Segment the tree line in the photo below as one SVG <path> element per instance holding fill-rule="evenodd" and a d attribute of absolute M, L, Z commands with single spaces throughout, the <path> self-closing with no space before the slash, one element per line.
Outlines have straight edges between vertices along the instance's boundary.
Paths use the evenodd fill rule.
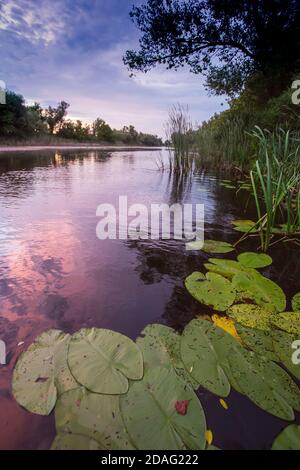
<path fill-rule="evenodd" d="M 73 121 L 67 118 L 68 109 L 70 105 L 64 101 L 59 102 L 56 107 L 50 106 L 44 108 L 38 103 L 31 105 L 26 105 L 24 97 L 11 91 L 6 91 L 6 104 L 0 106 L 0 137 L 7 140 L 24 140 L 34 138 L 41 140 L 46 136 L 54 136 L 63 139 L 81 142 L 110 143 L 119 143 L 129 145 L 162 146 L 163 142 L 158 136 L 137 131 L 133 125 L 125 126 L 120 130 L 112 129 L 103 119 L 98 118 L 91 124 L 85 124 L 80 120 Z"/>

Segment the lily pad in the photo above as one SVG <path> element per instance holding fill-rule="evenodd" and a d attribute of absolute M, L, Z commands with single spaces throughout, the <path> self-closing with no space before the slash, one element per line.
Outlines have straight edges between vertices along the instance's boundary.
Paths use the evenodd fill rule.
<path fill-rule="evenodd" d="M 241 340 L 237 332 L 234 321 L 226 316 L 223 316 L 215 314 L 211 316 L 214 324 L 228 333 L 232 336 L 238 341 L 242 341 Z"/>
<path fill-rule="evenodd" d="M 245 345 L 253 351 L 260 356 L 263 356 L 267 359 L 273 361 L 279 361 L 278 357 L 274 350 L 274 344 L 273 346 L 272 336 L 270 331 L 264 331 L 257 329 L 249 328 L 237 323 L 236 326 L 237 331 L 244 345 Z"/>
<path fill-rule="evenodd" d="M 237 322 L 244 326 L 264 331 L 270 331 L 270 318 L 272 315 L 272 310 L 255 305 L 249 304 L 237 304 L 232 306 L 227 310 L 227 314 Z"/>
<path fill-rule="evenodd" d="M 293 382 L 289 375 L 275 363 L 241 348 L 238 354 L 233 354 L 228 357 L 229 366 L 233 376 L 238 386 L 239 391 L 252 400 L 255 404 L 273 415 L 285 420 L 295 420 L 294 409 L 299 410 L 300 404 L 300 392 L 297 385 Z"/>
<path fill-rule="evenodd" d="M 122 419 L 119 404 L 119 396 L 111 395 L 98 394 L 90 392 L 83 387 L 80 387 L 63 394 L 56 403 L 55 414 L 56 428 L 58 433 L 69 433 L 95 439 L 100 444 L 102 449 L 111 450 L 129 450 L 134 449 Z"/>
<path fill-rule="evenodd" d="M 272 446 L 272 450 L 300 450 L 300 426 L 295 424 L 294 424 L 287 426 L 275 439 Z"/>
<path fill-rule="evenodd" d="M 271 336 L 274 350 L 280 361 L 296 378 L 300 379 L 300 364 L 293 363 L 293 355 L 295 351 L 292 347 L 293 343 L 298 339 L 298 337 L 283 331 L 276 330 L 271 332 Z"/>
<path fill-rule="evenodd" d="M 209 258 L 209 263 L 203 264 L 208 271 L 216 273 L 229 279 L 232 279 L 235 274 L 246 272 L 252 272 L 251 268 L 247 268 L 237 261 L 233 260 L 222 259 L 216 258 Z"/>
<path fill-rule="evenodd" d="M 230 384 L 222 367 L 220 358 L 211 337 L 218 339 L 223 330 L 216 327 L 211 323 L 205 320 L 199 318 L 190 322 L 185 328 L 181 340 L 181 354 L 183 362 L 187 370 L 198 383 L 213 393 L 224 397 L 228 396 L 230 389 Z"/>
<path fill-rule="evenodd" d="M 292 299 L 292 307 L 293 311 L 298 312 L 300 312 L 300 292 L 296 294 L 295 294 Z"/>
<path fill-rule="evenodd" d="M 31 412 L 42 415 L 46 415 L 50 414 L 55 405 L 57 398 L 59 394 L 78 386 L 78 385 L 70 373 L 67 364 L 67 347 L 70 340 L 70 335 L 65 334 L 59 330 L 50 330 L 37 337 L 30 347 L 19 358 L 13 373 L 12 388 L 13 394 L 18 403 Z"/>
<path fill-rule="evenodd" d="M 110 330 L 92 328 L 94 329 L 83 329 L 72 336 L 69 346 L 68 359 L 68 364 L 73 375 L 77 381 L 91 391 L 98 393 L 111 394 L 119 394 L 126 393 L 128 389 L 128 379 L 135 380 L 141 379 L 143 375 L 143 361 L 142 354 L 138 347 L 132 340 L 121 334 Z"/>
<path fill-rule="evenodd" d="M 251 272 L 239 273 L 234 276 L 232 282 L 233 285 L 237 291 L 245 291 L 250 293 L 256 304 L 269 309 L 273 309 L 280 313 L 286 309 L 286 298 L 284 293 L 280 287 L 276 283 L 265 277 L 253 269 Z"/>
<path fill-rule="evenodd" d="M 143 354 L 145 371 L 157 366 L 164 367 L 173 367 L 177 374 L 185 380 L 196 390 L 199 386 L 198 382 L 194 380 L 186 370 L 182 361 L 180 353 L 180 343 L 181 339 L 180 335 L 171 328 L 164 325 L 157 324 L 153 324 L 147 326 L 141 333 L 142 336 L 138 338 L 136 342 Z"/>
<path fill-rule="evenodd" d="M 243 267 L 254 268 L 263 268 L 272 264 L 272 259 L 269 255 L 250 252 L 244 252 L 238 256 L 238 260 Z"/>
<path fill-rule="evenodd" d="M 279 329 L 280 329 L 289 333 L 297 335 L 300 339 L 300 312 L 285 312 L 273 316 L 271 320 L 271 323 Z"/>
<path fill-rule="evenodd" d="M 257 228 L 255 228 L 255 222 L 251 220 L 234 220 L 233 222 L 232 220 L 232 225 L 234 225 L 234 230 L 245 233 L 250 232 L 248 233 L 252 233 L 257 232 Z"/>
<path fill-rule="evenodd" d="M 199 242 L 191 242 L 186 245 L 190 249 L 200 249 L 205 252 L 209 253 L 222 254 L 228 253 L 234 251 L 235 248 L 229 243 L 221 241 L 211 240 L 206 240 L 203 245 L 199 246 Z"/>
<path fill-rule="evenodd" d="M 155 367 L 146 371 L 143 380 L 130 384 L 128 394 L 122 396 L 120 400 L 122 414 L 124 422 L 134 444 L 138 449 L 145 450 L 149 449 L 156 450 L 182 450 L 187 449 L 198 450 L 205 449 L 205 437 L 206 425 L 205 416 L 199 399 L 186 382 L 180 379 L 172 368 Z M 176 412 L 176 403 L 183 400 L 187 400 L 189 404 L 185 415 Z"/>
<path fill-rule="evenodd" d="M 219 274 L 211 273 L 207 273 L 205 277 L 201 272 L 195 272 L 185 279 L 185 285 L 190 294 L 201 303 L 207 305 L 216 310 L 223 311 L 227 310 L 233 303 L 236 295 L 235 291 L 230 282 Z"/>
<path fill-rule="evenodd" d="M 103 450 L 103 447 L 95 440 L 83 435 L 66 433 L 59 433 L 55 438 L 51 446 L 51 450 L 67 451 L 82 450 Z"/>

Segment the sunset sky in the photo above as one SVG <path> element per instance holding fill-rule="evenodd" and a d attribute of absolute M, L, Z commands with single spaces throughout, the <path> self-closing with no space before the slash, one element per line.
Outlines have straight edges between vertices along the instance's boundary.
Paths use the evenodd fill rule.
<path fill-rule="evenodd" d="M 105 119 L 112 127 L 119 128 L 131 123 L 139 130 L 164 136 L 163 127 L 169 108 L 176 103 L 188 104 L 193 121 L 198 123 L 223 109 L 224 98 L 209 97 L 203 86 L 203 77 L 191 74 L 186 68 L 176 72 L 157 68 L 147 74 L 139 74 L 132 79 L 122 61 L 122 56 L 126 49 L 137 47 L 139 32 L 129 18 L 129 12 L 133 4 L 143 4 L 144 0 L 3 0 L 0 4 L 0 78 L 6 82 L 8 88 L 25 96 L 27 100 L 40 102 L 43 106 L 52 105 L 63 99 L 71 104 L 69 117 L 89 122 L 98 117 Z"/>

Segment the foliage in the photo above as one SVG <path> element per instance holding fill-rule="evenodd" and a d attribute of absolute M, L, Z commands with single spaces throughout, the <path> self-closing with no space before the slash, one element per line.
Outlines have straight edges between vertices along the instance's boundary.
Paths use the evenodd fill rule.
<path fill-rule="evenodd" d="M 73 121 L 66 118 L 69 104 L 62 100 L 56 107 L 50 106 L 44 110 L 38 102 L 33 105 L 27 106 L 23 97 L 7 90 L 6 95 L 6 105 L 0 105 L 0 137 L 5 141 L 27 140 L 33 138 L 38 138 L 38 142 L 48 141 L 47 137 L 53 137 L 54 135 L 58 138 L 78 142 L 105 143 L 113 143 L 129 145 L 146 146 L 163 146 L 162 140 L 155 135 L 138 132 L 132 125 L 128 126 L 124 126 L 122 130 L 112 129 L 103 119 L 97 118 L 91 125 L 85 124 L 80 120 Z"/>
<path fill-rule="evenodd" d="M 300 57 L 299 43 L 293 39 L 299 34 L 299 15 L 298 2 L 294 0 L 279 0 L 275 2 L 260 0 L 254 6 L 251 0 L 224 2 L 209 0 L 171 0 L 164 2 L 157 0 L 149 0 L 144 4 L 132 9 L 131 18 L 142 33 L 139 44 L 139 51 L 127 51 L 124 60 L 129 69 L 145 71 L 158 64 L 163 64 L 170 68 L 177 68 L 186 64 L 196 73 L 204 73 L 207 77 L 207 86 L 217 94 L 233 94 L 240 91 L 245 83 L 253 73 L 261 73 L 269 79 L 270 85 L 280 89 L 296 71 L 299 65 L 295 59 Z"/>

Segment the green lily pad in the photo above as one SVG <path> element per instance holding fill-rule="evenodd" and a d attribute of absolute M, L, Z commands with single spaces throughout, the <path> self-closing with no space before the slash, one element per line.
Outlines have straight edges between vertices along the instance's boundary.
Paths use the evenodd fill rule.
<path fill-rule="evenodd" d="M 246 252 L 239 255 L 238 258 L 239 263 L 243 265 L 244 267 L 253 268 L 263 268 L 272 264 L 272 259 L 269 255 L 250 252 Z"/>
<path fill-rule="evenodd" d="M 275 439 L 272 445 L 272 450 L 300 450 L 300 425 L 293 424 L 286 427 Z"/>
<path fill-rule="evenodd" d="M 267 359 L 273 361 L 279 361 L 278 357 L 274 350 L 274 347 L 272 339 L 271 331 L 264 331 L 257 329 L 249 328 L 238 323 L 235 325 L 237 331 L 239 335 L 242 340 L 243 344 L 260 356 L 263 356 Z"/>
<path fill-rule="evenodd" d="M 251 272 L 239 273 L 233 277 L 232 284 L 237 291 L 245 291 L 250 293 L 256 304 L 269 309 L 273 309 L 280 313 L 286 309 L 286 298 L 284 293 L 280 287 L 276 283 L 265 277 L 253 269 Z"/>
<path fill-rule="evenodd" d="M 272 315 L 272 311 L 266 308 L 263 308 L 259 306 L 250 304 L 237 304 L 232 306 L 227 310 L 227 314 L 236 321 L 242 325 L 248 327 L 253 328 L 264 331 L 270 331 L 270 318 Z"/>
<path fill-rule="evenodd" d="M 232 221 L 232 225 L 234 225 L 234 230 L 245 233 L 250 232 L 248 233 L 252 233 L 257 232 L 257 228 L 255 228 L 255 222 L 251 220 L 234 220 L 236 221 Z"/>
<path fill-rule="evenodd" d="M 276 330 L 271 332 L 271 336 L 274 350 L 280 361 L 296 378 L 300 379 L 300 364 L 294 363 L 293 359 L 293 355 L 296 351 L 293 348 L 293 343 L 299 338 L 296 336 L 283 331 Z"/>
<path fill-rule="evenodd" d="M 199 399 L 185 381 L 181 380 L 172 368 L 165 368 L 158 367 L 147 370 L 142 381 L 131 383 L 128 393 L 120 398 L 121 410 L 124 422 L 134 444 L 138 449 L 145 450 L 149 449 L 156 450 L 182 450 L 187 449 L 198 450 L 205 449 L 205 437 L 206 425 L 205 416 Z M 176 410 L 177 403 L 184 400 L 188 404 L 185 415 L 181 414 Z"/>
<path fill-rule="evenodd" d="M 55 438 L 51 446 L 51 450 L 67 451 L 82 450 L 103 450 L 99 443 L 93 439 L 87 437 L 82 435 L 65 433 L 59 433 Z"/>
<path fill-rule="evenodd" d="M 164 367 L 173 367 L 178 375 L 188 382 L 196 390 L 199 386 L 198 382 L 191 377 L 186 370 L 182 361 L 180 353 L 180 345 L 181 337 L 176 331 L 171 328 L 164 325 L 157 324 L 153 324 L 147 326 L 141 333 L 142 336 L 137 339 L 136 342 L 143 354 L 145 371 L 157 366 Z"/>
<path fill-rule="evenodd" d="M 232 279 L 235 274 L 246 272 L 252 272 L 251 268 L 247 268 L 237 261 L 224 259 L 214 258 L 209 258 L 209 263 L 203 264 L 208 271 L 213 272 L 229 279 Z"/>
<path fill-rule="evenodd" d="M 181 355 L 184 365 L 191 376 L 201 385 L 213 393 L 225 397 L 229 395 L 230 389 L 230 384 L 222 367 L 219 355 L 212 341 L 212 337 L 218 339 L 223 330 L 214 326 L 213 324 L 205 320 L 200 319 L 193 320 L 186 326 L 182 335 L 181 344 Z M 221 351 L 222 355 L 225 352 Z"/>
<path fill-rule="evenodd" d="M 271 323 L 279 329 L 280 329 L 289 333 L 297 335 L 300 339 L 300 312 L 285 312 L 273 316 L 271 320 Z"/>
<path fill-rule="evenodd" d="M 273 415 L 285 420 L 295 420 L 294 409 L 299 410 L 300 404 L 300 392 L 297 385 L 293 382 L 289 375 L 274 362 L 268 361 L 254 353 L 241 348 L 238 354 L 231 354 L 228 358 L 229 366 L 233 376 L 238 386 L 238 390 L 245 395 L 258 406 Z"/>
<path fill-rule="evenodd" d="M 207 305 L 216 310 L 223 311 L 227 310 L 233 303 L 236 295 L 235 290 L 228 280 L 218 274 L 212 273 L 207 273 L 205 277 L 201 272 L 195 272 L 186 278 L 185 285 L 190 294 L 201 303 Z"/>
<path fill-rule="evenodd" d="M 58 433 L 71 433 L 77 435 L 83 435 L 89 438 L 93 438 L 100 444 L 102 449 L 113 450 L 129 450 L 134 449 L 129 437 L 122 419 L 119 404 L 119 396 L 99 394 L 90 392 L 83 387 L 64 393 L 58 400 L 55 410 L 55 414 L 56 428 Z"/>
<path fill-rule="evenodd" d="M 210 253 L 223 254 L 228 253 L 234 251 L 234 247 L 229 243 L 220 241 L 210 240 L 206 240 L 202 246 L 202 242 L 198 242 L 198 241 L 187 243 L 187 247 L 192 250 L 192 249 L 196 250 L 199 249 L 205 252 Z"/>
<path fill-rule="evenodd" d="M 69 346 L 68 359 L 68 364 L 73 375 L 77 381 L 91 391 L 98 393 L 111 394 L 119 394 L 126 393 L 128 389 L 128 379 L 135 380 L 141 379 L 143 375 L 143 361 L 142 354 L 138 347 L 132 340 L 121 334 L 110 330 L 92 328 L 94 329 L 83 329 L 72 336 Z"/>
<path fill-rule="evenodd" d="M 295 294 L 292 299 L 292 307 L 293 311 L 298 312 L 300 312 L 300 292 L 296 294 Z"/>
<path fill-rule="evenodd" d="M 21 354 L 15 367 L 13 375 L 12 386 L 13 394 L 17 402 L 29 411 L 42 415 L 48 415 L 54 407 L 59 394 L 78 386 L 78 385 L 70 373 L 67 364 L 67 347 L 71 337 L 58 330 L 50 330 L 37 337 L 35 340 L 25 352 Z"/>

